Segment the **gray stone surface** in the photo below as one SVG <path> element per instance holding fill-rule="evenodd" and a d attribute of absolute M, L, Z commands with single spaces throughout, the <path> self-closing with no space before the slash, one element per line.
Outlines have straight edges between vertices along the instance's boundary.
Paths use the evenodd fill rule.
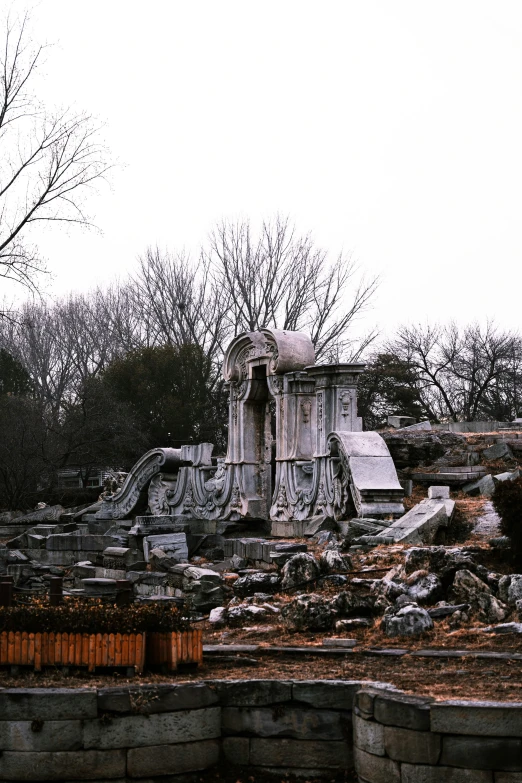
<path fill-rule="evenodd" d="M 160 745 L 129 749 L 127 756 L 127 774 L 132 778 L 145 778 L 153 776 L 171 775 L 207 769 L 218 763 L 220 752 L 219 740 L 205 740 L 198 742 L 193 742 L 165 745 Z"/>
<path fill-rule="evenodd" d="M 385 726 L 384 731 L 384 744 L 386 755 L 397 761 L 412 763 L 437 764 L 441 753 L 441 735 L 428 731 L 415 731 L 408 729 L 391 726 Z"/>
<path fill-rule="evenodd" d="M 282 571 L 282 581 L 281 585 L 283 589 L 290 589 L 299 586 L 303 587 L 320 576 L 320 568 L 318 563 L 312 554 L 308 553 L 298 553 L 291 557 L 284 565 Z"/>
<path fill-rule="evenodd" d="M 386 635 L 390 637 L 403 636 L 417 636 L 433 628 L 433 620 L 425 609 L 413 603 L 400 607 L 393 607 L 387 610 L 382 620 L 382 627 Z"/>
<path fill-rule="evenodd" d="M 395 543 L 429 544 L 433 543 L 438 529 L 447 525 L 452 512 L 448 512 L 447 502 L 454 505 L 453 501 L 444 501 L 444 499 L 435 498 L 423 500 L 404 515 L 391 524 L 381 535 L 388 537 L 392 536 Z"/>
<path fill-rule="evenodd" d="M 191 742 L 215 738 L 220 736 L 220 707 L 210 707 L 197 710 L 184 710 L 177 712 L 115 717 L 113 721 L 107 724 L 99 720 L 85 721 L 84 732 L 84 746 L 88 748 L 107 749 Z"/>
<path fill-rule="evenodd" d="M 162 549 L 173 560 L 177 563 L 182 563 L 187 562 L 189 556 L 187 538 L 186 533 L 165 533 L 165 534 L 145 536 L 143 540 L 143 548 L 145 561 L 149 561 L 149 552 L 154 549 Z"/>
<path fill-rule="evenodd" d="M 482 457 L 487 460 L 511 459 L 513 458 L 513 454 L 508 444 L 501 442 L 502 443 L 497 443 L 487 448 L 482 451 Z"/>
<path fill-rule="evenodd" d="M 443 702 L 434 702 L 431 706 L 431 730 L 447 734 L 504 737 L 522 737 L 522 703 L 488 702 L 450 700 Z"/>
<path fill-rule="evenodd" d="M 435 499 L 439 498 L 448 499 L 450 498 L 450 490 L 449 486 L 437 486 L 433 485 L 428 488 L 428 499 Z"/>
<path fill-rule="evenodd" d="M 352 710 L 355 695 L 362 685 L 361 681 L 327 680 L 304 680 L 302 681 L 294 681 L 292 688 L 292 700 L 308 704 L 316 708 L 324 708 Z"/>
<path fill-rule="evenodd" d="M 258 766 L 267 767 L 282 766 L 280 767 L 345 769 L 350 768 L 353 762 L 352 750 L 346 741 L 304 741 L 292 739 L 273 739 L 251 738 L 250 743 L 250 764 Z"/>
<path fill-rule="evenodd" d="M 442 745 L 441 764 L 449 766 L 473 769 L 483 769 L 515 771 L 522 771 L 522 739 L 502 737 L 466 736 L 444 736 Z"/>
<path fill-rule="evenodd" d="M 440 766 L 434 766 L 412 765 L 405 763 L 401 764 L 402 783 L 494 783 L 493 778 L 493 772 L 485 770 L 467 770 L 456 768 Z"/>
<path fill-rule="evenodd" d="M 260 737 L 287 737 L 306 740 L 342 740 L 350 733 L 351 721 L 339 712 L 328 710 L 314 710 L 291 706 L 283 706 L 274 711 L 273 707 L 259 708 L 227 707 L 222 709 L 222 729 L 224 734 L 250 734 Z"/>
<path fill-rule="evenodd" d="M 247 766 L 250 762 L 250 739 L 247 737 L 224 737 L 221 744 L 222 752 L 224 758 L 227 763 L 236 766 Z"/>
<path fill-rule="evenodd" d="M 209 685 L 214 689 L 218 696 L 221 706 L 262 706 L 290 701 L 292 697 L 292 682 L 280 680 L 229 680 L 209 681 Z"/>
<path fill-rule="evenodd" d="M 22 688 L 0 689 L 0 720 L 15 721 L 42 720 L 53 721 L 93 718 L 97 717 L 97 694 L 95 689 L 87 689 L 43 688 L 36 689 Z"/>
<path fill-rule="evenodd" d="M 432 700 L 426 697 L 411 696 L 397 692 L 391 692 L 387 694 L 382 692 L 375 697 L 373 714 L 378 722 L 389 725 L 421 731 L 428 731 L 430 727 L 430 705 Z M 432 724 L 431 730 L 437 730 Z"/>
<path fill-rule="evenodd" d="M 115 778 L 124 777 L 126 772 L 126 751 L 120 750 L 101 751 L 97 750 L 82 750 L 69 752 L 21 752 L 5 751 L 0 756 L 0 779 L 8 781 L 77 780 L 99 779 L 101 770 L 106 778 Z"/>
<path fill-rule="evenodd" d="M 132 711 L 147 715 L 178 710 L 192 710 L 215 705 L 218 701 L 218 696 L 215 689 L 202 682 L 192 683 L 147 685 L 136 688 L 123 687 L 119 688 L 103 688 L 98 690 L 98 709 L 102 712 L 108 712 L 127 713 Z"/>
<path fill-rule="evenodd" d="M 2 719 L 4 715 L 0 715 L 0 750 L 5 751 L 21 751 L 25 752 L 52 751 L 75 751 L 83 748 L 83 733 L 82 720 L 63 720 L 59 721 L 47 720 L 43 721 L 39 731 L 34 731 L 32 721 L 10 721 Z"/>
<path fill-rule="evenodd" d="M 354 755 L 355 767 L 360 779 L 372 783 L 401 783 L 401 774 L 399 764 L 392 760 L 381 756 L 377 756 L 366 752 L 360 748 L 354 747 Z"/>
<path fill-rule="evenodd" d="M 385 726 L 372 720 L 366 720 L 359 716 L 354 715 L 353 720 L 353 737 L 354 745 L 364 751 L 376 755 L 381 756 L 385 756 L 384 730 Z"/>

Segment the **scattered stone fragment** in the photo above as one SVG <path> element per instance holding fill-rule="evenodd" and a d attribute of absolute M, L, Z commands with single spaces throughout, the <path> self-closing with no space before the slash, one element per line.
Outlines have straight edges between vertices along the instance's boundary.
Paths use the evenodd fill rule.
<path fill-rule="evenodd" d="M 508 444 L 506 443 L 496 443 L 482 451 L 482 457 L 487 460 L 513 459 L 513 454 Z"/>
<path fill-rule="evenodd" d="M 382 620 L 381 626 L 385 634 L 390 637 L 401 636 L 417 636 L 433 628 L 433 621 L 426 610 L 413 603 L 397 609 L 393 607 L 387 610 Z"/>
<path fill-rule="evenodd" d="M 241 597 L 252 595 L 257 592 L 261 592 L 274 593 L 278 591 L 280 584 L 280 579 L 278 575 L 270 572 L 255 572 L 241 577 L 234 582 L 233 588 L 235 594 Z"/>
<path fill-rule="evenodd" d="M 495 483 L 491 475 L 487 473 L 487 475 L 476 481 L 464 485 L 462 489 L 465 493 L 471 496 L 477 496 L 482 495 L 487 497 L 491 497 L 495 490 Z"/>
<path fill-rule="evenodd" d="M 522 633 L 522 623 L 512 622 L 508 622 L 510 623 L 505 623 L 487 627 L 481 629 L 483 633 L 506 634 L 518 634 Z"/>
<path fill-rule="evenodd" d="M 216 625 L 224 625 L 226 620 L 226 612 L 225 607 L 217 607 L 213 608 L 210 612 L 209 618 L 209 622 Z"/>
<path fill-rule="evenodd" d="M 328 549 L 323 552 L 320 557 L 319 562 L 320 569 L 326 574 L 345 573 L 352 570 L 352 562 L 350 556 L 341 554 L 337 549 Z"/>
<path fill-rule="evenodd" d="M 433 604 L 441 598 L 443 591 L 441 582 L 438 576 L 433 573 L 429 573 L 420 577 L 408 586 L 407 593 L 410 598 L 415 602 L 421 604 Z"/>
<path fill-rule="evenodd" d="M 326 598 L 318 594 L 311 593 L 296 596 L 292 601 L 283 608 L 282 612 L 282 616 L 288 626 L 293 629 L 298 630 L 315 630 L 319 631 L 330 630 L 333 626 L 337 613 L 331 602 Z"/>
<path fill-rule="evenodd" d="M 307 583 L 311 583 L 320 576 L 320 569 L 319 565 L 313 556 L 308 553 L 298 553 L 285 563 L 282 570 L 282 581 L 281 585 L 283 589 L 293 589 L 299 587 L 304 587 Z"/>
<path fill-rule="evenodd" d="M 359 617 L 355 618 L 346 618 L 340 619 L 335 622 L 335 630 L 339 632 L 345 632 L 353 630 L 357 628 L 361 628 L 370 627 L 372 624 L 372 619 L 365 617 Z"/>

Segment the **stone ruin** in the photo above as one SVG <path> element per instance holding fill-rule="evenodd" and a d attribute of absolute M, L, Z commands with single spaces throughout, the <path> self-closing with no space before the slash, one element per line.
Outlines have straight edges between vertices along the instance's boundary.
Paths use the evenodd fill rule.
<path fill-rule="evenodd" d="M 212 458 L 212 443 L 153 449 L 139 460 L 126 477 L 116 475 L 93 507 L 67 510 L 57 506 L 8 520 L 6 545 L 0 545 L 0 572 L 12 576 L 17 591 L 44 592 L 53 577 L 62 576 L 67 595 L 113 597 L 131 585 L 135 600 L 189 602 L 194 611 L 219 626 L 242 627 L 250 623 L 283 622 L 293 630 L 342 631 L 368 627 L 380 614 L 385 635 L 425 632 L 436 619 L 451 617 L 453 624 L 467 622 L 469 607 L 481 621 L 493 624 L 510 619 L 521 594 L 513 587 L 509 601 L 500 590 L 502 575 L 489 576 L 471 550 L 439 546 L 456 508 L 448 487 L 487 497 L 496 483 L 518 477 L 516 453 L 522 453 L 522 435 L 510 434 L 507 441 L 477 435 L 472 443 L 459 434 L 407 427 L 383 433 L 364 432 L 357 411 L 357 386 L 364 364 L 314 364 L 314 347 L 304 334 L 265 329 L 236 337 L 225 355 L 223 374 L 229 390 L 229 432 L 227 456 Z M 398 561 L 383 577 L 364 579 L 360 566 L 381 565 L 382 550 L 371 551 L 382 544 Z M 404 488 L 413 482 L 430 484 L 425 498 L 404 513 Z M 336 595 L 320 593 L 321 586 L 336 586 Z M 286 603 L 280 594 L 290 591 L 294 598 Z M 504 472 L 490 475 L 501 463 Z"/>
<path fill-rule="evenodd" d="M 327 516 L 337 520 L 351 516 L 393 519 L 404 514 L 403 493 L 388 446 L 376 432 L 362 432 L 362 421 L 357 415 L 357 383 L 365 364 L 335 364 L 315 365 L 314 347 L 307 335 L 297 332 L 263 329 L 234 338 L 224 358 L 223 375 L 229 394 L 228 449 L 226 457 L 212 458 L 213 445 L 206 443 L 183 446 L 179 449 L 159 448 L 146 453 L 131 470 L 121 490 L 104 500 L 96 518 L 118 520 L 148 509 L 151 515 L 163 519 L 181 517 L 204 521 L 203 529 L 209 533 L 216 533 L 216 522 L 226 520 L 271 520 L 271 535 L 282 537 L 300 536 L 308 524 L 317 516 Z"/>

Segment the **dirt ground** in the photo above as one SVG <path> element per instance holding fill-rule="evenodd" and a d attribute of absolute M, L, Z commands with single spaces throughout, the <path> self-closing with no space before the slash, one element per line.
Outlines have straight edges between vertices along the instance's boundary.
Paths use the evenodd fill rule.
<path fill-rule="evenodd" d="M 214 679 L 335 679 L 380 681 L 390 683 L 407 692 L 430 695 L 437 699 L 458 698 L 522 702 L 522 661 L 465 658 L 445 659 L 413 658 L 409 654 L 401 657 L 387 656 L 374 656 L 362 653 L 350 652 L 340 657 L 293 656 L 278 654 L 267 656 L 245 653 L 224 661 L 208 656 L 197 670 L 179 672 L 170 675 L 160 674 L 149 674 L 131 679 L 114 673 L 89 675 L 80 669 L 66 677 L 58 670 L 35 673 L 27 669 L 14 678 L 7 669 L 0 671 L 0 687 L 106 687 L 127 684 L 139 685 L 144 683 L 179 682 Z M 501 646 L 496 644 L 488 648 L 499 650 Z M 522 643 L 515 651 L 522 652 Z M 504 644 L 501 649 L 507 650 L 508 646 Z"/>

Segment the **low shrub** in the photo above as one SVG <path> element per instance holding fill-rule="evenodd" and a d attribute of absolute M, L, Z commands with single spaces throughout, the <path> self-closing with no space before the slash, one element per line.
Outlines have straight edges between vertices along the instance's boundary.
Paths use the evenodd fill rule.
<path fill-rule="evenodd" d="M 0 607 L 0 631 L 72 633 L 135 633 L 159 631 L 163 632 L 185 630 L 190 627 L 190 619 L 187 612 L 169 604 L 154 602 L 119 607 L 96 600 L 90 601 L 66 596 L 60 606 L 50 606 L 48 599 L 36 597 L 6 608 Z"/>
<path fill-rule="evenodd" d="M 492 499 L 494 507 L 501 519 L 501 527 L 502 533 L 510 538 L 512 547 L 515 564 L 518 567 L 522 566 L 522 477 L 516 479 L 499 482 L 496 487 Z"/>

